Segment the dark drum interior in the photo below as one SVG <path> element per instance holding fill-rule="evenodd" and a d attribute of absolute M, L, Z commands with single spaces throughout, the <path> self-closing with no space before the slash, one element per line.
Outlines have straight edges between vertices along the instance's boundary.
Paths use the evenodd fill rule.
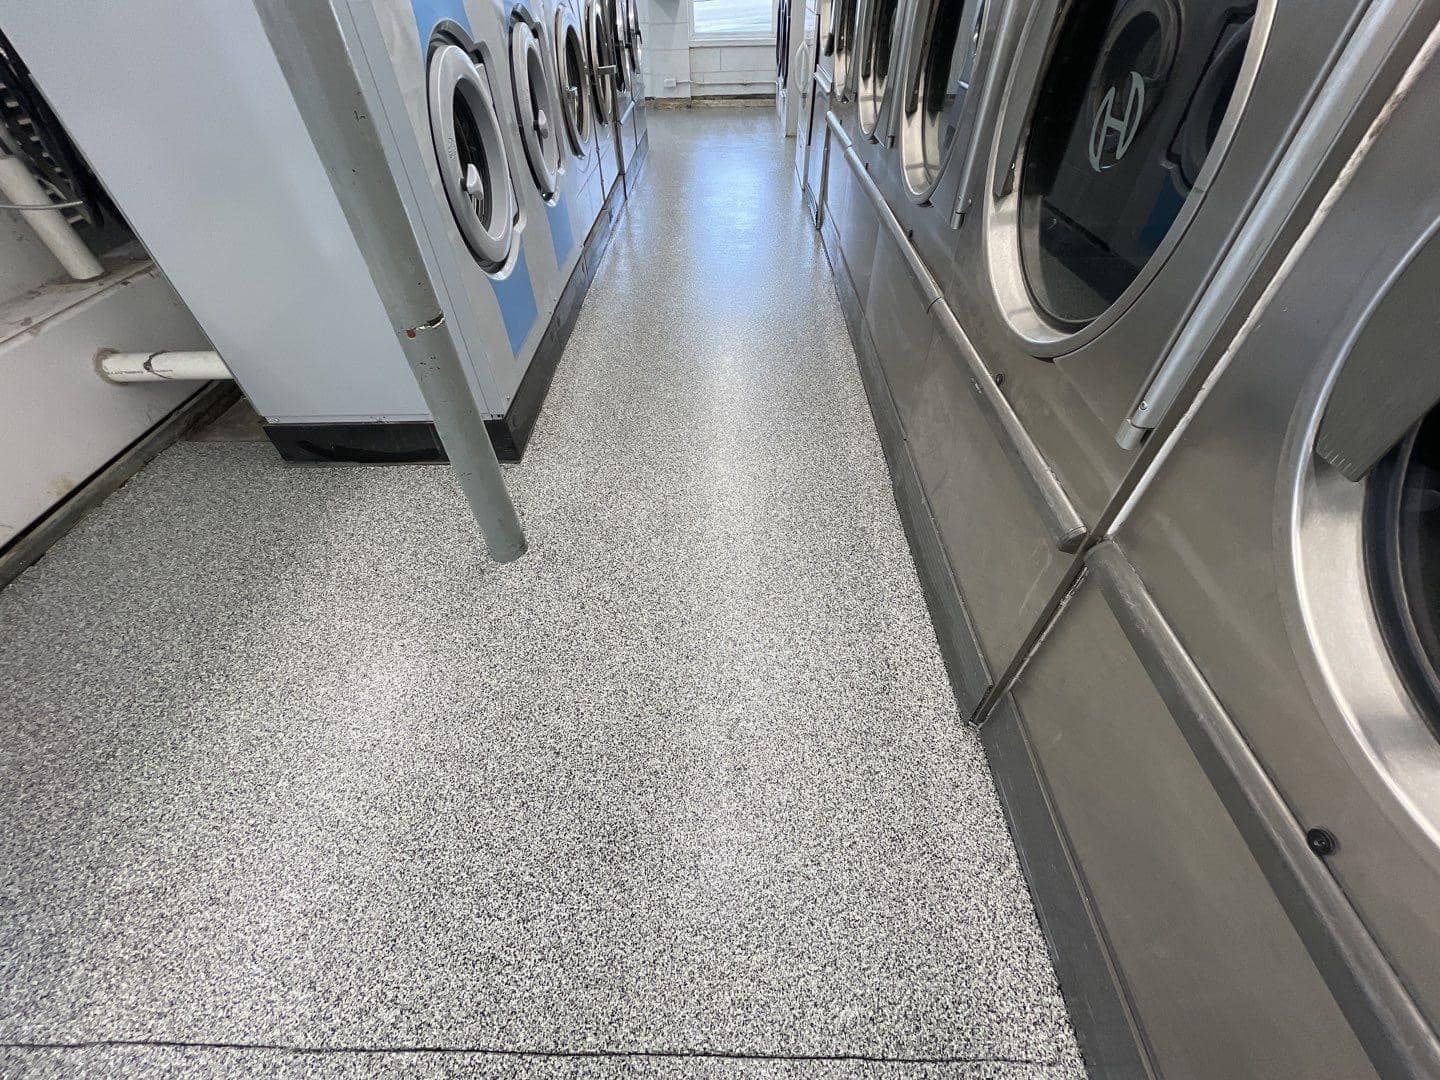
<path fill-rule="evenodd" d="M 1020 187 L 1020 242 L 1027 284 L 1037 309 L 1062 330 L 1077 330 L 1104 313 L 1122 294 L 1169 235 L 1215 141 L 1238 78 L 1254 15 L 1254 4 L 1244 7 L 1172 0 L 1113 0 L 1073 4 L 1054 40 L 1025 145 Z"/>

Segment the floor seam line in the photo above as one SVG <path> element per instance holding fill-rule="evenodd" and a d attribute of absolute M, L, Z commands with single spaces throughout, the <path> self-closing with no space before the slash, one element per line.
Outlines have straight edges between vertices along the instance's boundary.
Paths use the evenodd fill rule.
<path fill-rule="evenodd" d="M 603 1049 L 515 1048 L 474 1045 L 346 1046 L 153 1039 L 99 1039 L 68 1041 L 0 1041 L 0 1050 L 42 1051 L 47 1050 L 73 1051 L 99 1049 L 182 1049 L 284 1053 L 319 1056 L 348 1054 L 384 1056 L 449 1054 L 571 1059 L 641 1058 L 734 1060 L 743 1061 L 842 1062 L 927 1065 L 1006 1064 L 1043 1067 L 1067 1065 L 1067 1059 L 1042 1059 L 1002 1056 L 889 1056 L 858 1053 L 772 1053 L 753 1051 L 607 1048 Z"/>

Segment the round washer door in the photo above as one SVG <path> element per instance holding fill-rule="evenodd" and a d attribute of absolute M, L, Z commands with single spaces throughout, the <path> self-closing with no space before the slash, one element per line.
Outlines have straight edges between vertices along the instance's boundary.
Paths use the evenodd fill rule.
<path fill-rule="evenodd" d="M 962 125 L 976 67 L 986 0 L 931 0 L 915 5 L 900 110 L 900 144 L 902 172 L 908 196 L 917 203 L 926 202 L 937 187 Z"/>
<path fill-rule="evenodd" d="M 634 74 L 628 40 L 628 23 L 627 0 L 602 0 L 610 30 L 613 61 L 616 68 L 616 84 L 617 96 L 623 100 L 630 94 L 632 78 Z"/>
<path fill-rule="evenodd" d="M 626 0 L 627 24 L 626 45 L 633 74 L 637 77 L 643 77 L 643 39 L 638 8 L 638 0 Z"/>
<path fill-rule="evenodd" d="M 1077 332 L 1096 320 L 1113 306 L 1166 244 L 1178 240 L 1182 209 L 1200 182 L 1200 172 L 1223 137 L 1226 115 L 1238 83 L 1255 16 L 1255 5 L 1216 4 L 1203 0 L 1112 0 L 1100 3 L 1075 1 L 1065 11 L 1040 78 L 1019 172 L 1019 246 L 1024 282 L 1037 313 L 1058 332 Z"/>
<path fill-rule="evenodd" d="M 446 196 L 460 232 L 477 260 L 488 271 L 499 270 L 509 257 L 514 237 L 515 200 L 501 128 L 485 74 L 460 47 L 448 43 L 434 52 L 429 66 L 428 93 L 432 139 Z"/>
<path fill-rule="evenodd" d="M 788 0 L 777 0 L 775 57 L 777 83 L 782 90 L 788 88 L 788 67 L 790 24 Z"/>
<path fill-rule="evenodd" d="M 556 68 L 560 83 L 560 105 L 565 125 L 567 139 L 572 153 L 581 159 L 586 156 L 590 134 L 592 102 L 588 85 L 585 49 L 580 30 L 572 14 L 563 7 L 556 17 L 555 37 L 556 53 Z"/>
<path fill-rule="evenodd" d="M 512 82 L 523 145 L 533 178 L 543 198 L 551 198 L 556 190 L 561 154 L 557 124 L 561 123 L 556 94 L 546 71 L 539 39 L 532 24 L 524 19 L 518 19 L 512 24 L 510 53 Z"/>
<path fill-rule="evenodd" d="M 590 83 L 596 115 L 602 125 L 609 123 L 612 117 L 608 75 L 601 70 L 610 65 L 613 54 L 613 36 L 608 26 L 606 9 L 602 0 L 587 0 L 585 8 L 585 31 L 591 74 Z"/>
<path fill-rule="evenodd" d="M 875 137 L 886 94 L 895 38 L 895 24 L 900 0 L 869 0 L 860 20 L 858 63 L 858 117 L 861 130 L 865 135 Z"/>

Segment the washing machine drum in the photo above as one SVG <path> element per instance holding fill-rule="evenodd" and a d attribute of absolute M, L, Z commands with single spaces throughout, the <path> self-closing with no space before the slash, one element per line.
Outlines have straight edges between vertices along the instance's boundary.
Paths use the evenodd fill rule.
<path fill-rule="evenodd" d="M 539 38 L 533 25 L 527 19 L 515 19 L 511 29 L 510 48 L 511 73 L 517 116 L 525 152 L 535 184 L 544 198 L 551 198 L 556 191 L 561 157 L 559 124 L 563 123 L 558 105 L 558 96 L 547 73 Z"/>
<path fill-rule="evenodd" d="M 429 69 L 428 92 L 432 137 L 444 190 L 458 227 L 472 253 L 486 270 L 499 270 L 508 259 L 514 239 L 516 204 L 501 127 L 484 71 L 458 46 L 446 43 L 433 53 Z"/>
<path fill-rule="evenodd" d="M 1024 149 L 1020 181 L 1020 246 L 1027 284 L 1037 308 L 1062 328 L 1078 329 L 1105 312 L 1133 282 L 1170 233 L 1215 144 L 1240 73 L 1254 16 L 1254 6 L 1216 4 L 1208 0 L 1073 0 L 1045 66 Z"/>
<path fill-rule="evenodd" d="M 556 65 L 560 83 L 560 103 L 571 153 L 582 159 L 587 154 L 591 120 L 591 101 L 589 96 L 585 50 L 580 30 L 572 16 L 563 11 L 556 19 Z"/>

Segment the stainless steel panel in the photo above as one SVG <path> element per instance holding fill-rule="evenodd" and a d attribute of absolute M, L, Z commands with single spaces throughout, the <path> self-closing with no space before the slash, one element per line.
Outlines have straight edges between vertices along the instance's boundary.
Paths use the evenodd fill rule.
<path fill-rule="evenodd" d="M 1083 582 L 1016 686 L 1014 696 L 1046 781 L 1157 1071 L 1162 1075 L 1228 1078 L 1288 1076 L 1353 1080 L 1376 1074 L 1252 856 L 1094 583 Z"/>
<path fill-rule="evenodd" d="M 1440 305 L 1434 303 L 1433 283 L 1440 280 L 1440 244 L 1430 240 L 1416 256 L 1418 264 L 1407 265 L 1404 275 L 1376 308 L 1366 312 L 1363 332 L 1355 343 L 1327 403 L 1317 442 L 1317 451 L 1349 479 L 1360 480 L 1440 399 L 1440 369 L 1430 348 L 1416 348 L 1416 342 L 1440 342 Z"/>
<path fill-rule="evenodd" d="M 909 448 L 992 676 L 1005 669 L 1062 579 L 1071 557 L 1060 552 L 1028 491 L 1029 477 L 1017 466 L 979 398 L 974 379 L 953 343 L 943 335 L 935 336 L 901 411 Z"/>
<path fill-rule="evenodd" d="M 1298 821 L 1177 637 L 1118 545 L 1109 540 L 1088 551 L 1085 564 L 1154 685 L 1263 872 L 1371 1060 L 1384 1075 L 1426 1077 L 1440 1075 L 1440 1043 L 1326 866 L 1336 844 L 1329 831 L 1306 830 Z"/>
<path fill-rule="evenodd" d="M 1326 863 L 1432 1022 L 1440 1023 L 1440 750 L 1440 741 L 1403 686 L 1378 627 L 1363 560 L 1364 491 L 1311 452 L 1328 394 L 1356 339 L 1357 329 L 1406 268 L 1423 275 L 1412 295 L 1432 298 L 1440 285 L 1429 262 L 1411 262 L 1418 244 L 1440 227 L 1440 191 L 1414 179 L 1440 170 L 1440 150 L 1432 133 L 1440 77 L 1433 59 L 1419 68 L 1336 190 L 1228 364 L 1116 534 L 1190 653 L 1301 821 L 1326 827 L 1341 843 Z"/>
<path fill-rule="evenodd" d="M 844 146 L 844 156 L 860 192 L 874 208 L 882 227 L 876 263 L 893 250 L 903 268 L 910 287 L 918 295 L 910 310 L 884 313 L 891 316 L 886 328 L 893 334 L 905 335 L 921 313 L 928 313 L 960 353 L 976 380 L 975 384 L 1003 438 L 1004 445 L 1031 480 L 1030 489 L 1059 550 L 1075 552 L 1084 540 L 1085 528 L 1052 471 L 1018 421 L 994 382 L 987 376 L 968 339 L 945 302 L 937 284 L 911 244 L 906 233 L 863 166 L 836 116 L 827 118 L 833 142 Z M 903 336 L 892 345 L 895 350 L 914 352 Z M 902 290 L 882 294 L 881 301 L 910 295 Z M 889 290 L 901 285 L 899 281 L 885 280 L 881 286 Z"/>

